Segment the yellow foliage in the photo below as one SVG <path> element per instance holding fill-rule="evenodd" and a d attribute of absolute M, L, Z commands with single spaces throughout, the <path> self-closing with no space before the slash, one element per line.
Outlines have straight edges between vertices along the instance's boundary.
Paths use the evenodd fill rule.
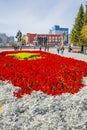
<path fill-rule="evenodd" d="M 87 40 L 87 25 L 84 25 L 81 32 L 82 36 L 84 40 Z"/>
<path fill-rule="evenodd" d="M 1 107 L 0 105 L 0 111 L 4 110 L 3 109 L 2 105 Z"/>

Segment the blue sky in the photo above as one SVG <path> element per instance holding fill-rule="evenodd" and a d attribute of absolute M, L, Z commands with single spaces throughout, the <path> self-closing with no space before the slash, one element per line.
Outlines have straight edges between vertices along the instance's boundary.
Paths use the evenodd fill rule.
<path fill-rule="evenodd" d="M 85 9 L 85 6 L 86 0 L 0 0 L 0 33 L 5 33 L 8 35 L 16 35 L 16 34 L 18 30 L 21 30 L 23 34 L 30 33 L 48 33 L 52 26 L 55 25 L 60 25 L 60 27 L 68 27 L 69 29 L 69 33 L 72 28 L 77 14 L 80 6 L 82 3 Z"/>

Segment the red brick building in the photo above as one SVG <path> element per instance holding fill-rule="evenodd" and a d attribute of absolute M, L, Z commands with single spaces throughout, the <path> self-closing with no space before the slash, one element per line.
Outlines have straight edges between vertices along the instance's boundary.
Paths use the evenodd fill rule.
<path fill-rule="evenodd" d="M 64 34 L 37 34 L 27 33 L 26 38 L 27 36 L 27 40 L 26 43 L 29 44 L 33 44 L 37 42 L 37 37 L 40 37 L 38 36 L 43 37 L 47 37 L 48 41 L 47 39 L 47 43 L 51 45 L 60 44 L 60 45 L 63 44 L 64 40 Z"/>

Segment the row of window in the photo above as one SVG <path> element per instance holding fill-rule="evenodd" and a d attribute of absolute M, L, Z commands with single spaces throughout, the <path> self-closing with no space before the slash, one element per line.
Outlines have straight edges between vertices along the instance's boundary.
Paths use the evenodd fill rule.
<path fill-rule="evenodd" d="M 56 37 L 52 36 L 49 36 L 48 38 L 48 42 L 59 42 L 60 43 L 63 39 L 63 37 L 59 37 L 55 36 Z"/>

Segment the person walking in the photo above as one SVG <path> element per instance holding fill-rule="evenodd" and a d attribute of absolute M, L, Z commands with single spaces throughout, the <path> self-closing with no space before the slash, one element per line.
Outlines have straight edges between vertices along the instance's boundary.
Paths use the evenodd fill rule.
<path fill-rule="evenodd" d="M 42 45 L 39 45 L 40 52 L 42 49 Z"/>
<path fill-rule="evenodd" d="M 55 47 L 57 48 L 57 52 L 59 55 L 60 51 L 60 45 L 57 45 L 56 43 Z"/>
<path fill-rule="evenodd" d="M 60 46 L 58 44 L 57 49 L 58 55 L 60 52 Z"/>
<path fill-rule="evenodd" d="M 47 50 L 49 53 L 49 44 L 47 44 Z"/>
<path fill-rule="evenodd" d="M 64 50 L 64 45 L 62 45 L 61 48 L 61 53 L 63 56 Z"/>
<path fill-rule="evenodd" d="M 68 52 L 71 52 L 72 50 L 71 44 L 69 44 L 68 48 Z"/>

